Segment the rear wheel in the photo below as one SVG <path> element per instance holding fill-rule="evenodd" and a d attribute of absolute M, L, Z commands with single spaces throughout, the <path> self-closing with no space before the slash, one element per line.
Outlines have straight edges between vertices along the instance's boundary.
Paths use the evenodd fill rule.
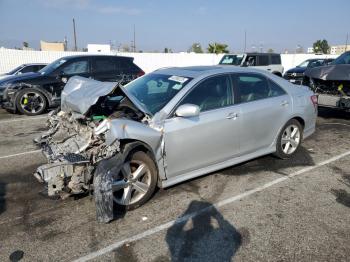
<path fill-rule="evenodd" d="M 302 140 L 302 133 L 303 129 L 299 121 L 295 120 L 296 119 L 292 119 L 287 122 L 287 123 L 282 129 L 278 137 L 277 146 L 275 155 L 280 158 L 283 159 L 288 159 L 294 155 L 297 151 L 299 148 L 300 144 Z"/>
<path fill-rule="evenodd" d="M 19 92 L 16 99 L 16 107 L 19 112 L 23 114 L 32 116 L 41 114 L 45 111 L 47 106 L 47 102 L 45 97 L 42 93 L 35 89 L 29 88 L 28 89 L 24 89 Z"/>
<path fill-rule="evenodd" d="M 145 153 L 141 151 L 132 152 L 129 156 L 125 161 L 121 169 L 121 171 L 117 176 L 112 178 L 113 182 L 112 183 L 113 199 L 115 204 L 123 207 L 127 210 L 134 209 L 142 205 L 148 201 L 154 192 L 156 187 L 157 181 L 157 170 L 154 161 Z"/>

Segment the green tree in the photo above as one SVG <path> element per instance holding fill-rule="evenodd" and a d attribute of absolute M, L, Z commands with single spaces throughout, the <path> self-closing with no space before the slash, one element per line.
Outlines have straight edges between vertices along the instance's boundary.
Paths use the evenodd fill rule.
<path fill-rule="evenodd" d="M 199 53 L 203 53 L 203 51 L 200 43 L 193 43 L 188 51 L 190 52 Z"/>
<path fill-rule="evenodd" d="M 271 48 L 270 47 L 267 51 L 267 53 L 274 53 L 274 50 Z"/>
<path fill-rule="evenodd" d="M 314 43 L 313 44 L 313 48 L 315 53 L 319 53 L 328 54 L 330 49 L 330 47 L 327 41 L 328 40 L 322 39 L 324 40 L 318 40 Z"/>
<path fill-rule="evenodd" d="M 229 50 L 227 49 L 228 45 L 219 43 L 214 42 L 216 43 L 209 44 L 207 49 L 209 53 L 213 53 L 217 54 L 224 53 L 229 53 Z"/>
<path fill-rule="evenodd" d="M 29 46 L 28 42 L 23 42 L 23 46 L 24 48 L 28 48 Z"/>

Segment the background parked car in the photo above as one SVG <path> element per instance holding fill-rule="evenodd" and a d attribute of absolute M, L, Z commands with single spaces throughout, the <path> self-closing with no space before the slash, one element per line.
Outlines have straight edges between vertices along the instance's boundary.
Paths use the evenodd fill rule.
<path fill-rule="evenodd" d="M 248 53 L 244 54 L 232 54 L 224 55 L 219 63 L 221 65 L 233 65 L 245 67 L 255 67 L 261 69 L 266 70 L 278 76 L 282 77 L 283 71 L 283 67 L 281 63 L 281 58 L 280 54 L 270 53 Z"/>
<path fill-rule="evenodd" d="M 330 59 L 330 58 L 325 59 L 321 58 L 322 59 L 310 59 L 306 60 L 299 65 L 294 68 L 290 69 L 284 74 L 284 78 L 292 83 L 297 84 L 302 84 L 302 83 L 304 76 L 305 71 L 308 69 L 316 67 L 330 64 L 334 59 Z"/>
<path fill-rule="evenodd" d="M 47 65 L 46 63 L 31 63 L 29 64 L 23 64 L 15 68 L 7 73 L 3 74 L 0 75 L 0 80 L 10 76 L 24 74 L 22 73 L 37 72 Z"/>
<path fill-rule="evenodd" d="M 309 86 L 314 92 L 318 94 L 319 100 L 319 106 L 330 107 L 343 110 L 350 112 L 350 51 L 344 53 L 334 60 L 331 64 L 324 66 L 313 68 L 306 70 L 304 79 L 303 80 L 303 84 Z"/>
<path fill-rule="evenodd" d="M 111 81 L 109 82 L 119 81 L 123 84 L 127 83 L 136 78 L 144 74 L 143 70 L 133 63 L 133 58 L 117 56 L 97 55 L 79 55 L 60 58 L 43 68 L 38 73 L 30 73 L 21 75 L 0 81 L 0 98 L 2 95 L 2 107 L 13 112 L 19 112 L 28 115 L 38 115 L 44 112 L 47 108 L 59 106 L 61 93 L 65 84 L 70 77 L 77 75 L 102 81 Z"/>

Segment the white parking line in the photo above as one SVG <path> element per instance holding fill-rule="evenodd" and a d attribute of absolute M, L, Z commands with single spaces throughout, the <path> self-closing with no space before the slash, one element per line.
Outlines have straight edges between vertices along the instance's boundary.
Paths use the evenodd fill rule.
<path fill-rule="evenodd" d="M 10 155 L 2 156 L 0 156 L 0 159 L 4 159 L 8 158 L 15 157 L 28 154 L 41 152 L 41 150 L 32 150 L 34 151 L 30 151 L 18 153 Z"/>
<path fill-rule="evenodd" d="M 9 123 L 15 122 L 26 121 L 32 120 L 43 119 L 48 117 L 46 114 L 45 116 L 35 117 L 19 118 L 14 119 L 10 120 L 6 120 L 0 121 L 0 124 Z"/>
<path fill-rule="evenodd" d="M 106 247 L 75 260 L 75 262 L 84 262 L 93 259 L 110 252 L 126 243 L 136 241 L 147 237 L 169 228 L 175 224 L 178 224 L 196 216 L 200 214 L 208 211 L 213 208 L 219 208 L 244 198 L 273 186 L 296 176 L 301 175 L 307 172 L 328 164 L 335 161 L 347 156 L 350 155 L 350 151 L 346 152 L 336 156 L 329 159 L 321 162 L 313 166 L 307 167 L 283 177 L 273 180 L 265 184 L 254 189 L 249 190 L 243 193 L 218 202 L 209 207 L 206 208 L 179 218 L 158 226 L 150 229 L 143 232 L 120 241 L 118 241 Z"/>

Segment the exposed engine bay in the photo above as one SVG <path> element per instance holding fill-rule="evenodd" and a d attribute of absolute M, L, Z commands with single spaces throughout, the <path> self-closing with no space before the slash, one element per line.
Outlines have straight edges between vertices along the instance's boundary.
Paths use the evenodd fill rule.
<path fill-rule="evenodd" d="M 97 164 L 102 160 L 110 158 L 120 152 L 120 142 L 117 138 L 106 137 L 106 133 L 110 126 L 110 121 L 117 118 L 126 119 L 142 122 L 147 122 L 147 118 L 144 113 L 139 110 L 122 91 L 119 87 L 117 83 L 103 83 L 78 77 L 74 77 L 69 80 L 62 95 L 62 105 L 61 110 L 59 109 L 50 113 L 48 123 L 48 131 L 33 141 L 41 147 L 43 153 L 49 162 L 39 167 L 34 175 L 39 181 L 47 184 L 49 196 L 58 196 L 64 198 L 70 195 L 88 192 L 92 189 L 92 184 L 93 174 Z M 95 84 L 99 84 L 98 89 Z"/>
<path fill-rule="evenodd" d="M 330 65 L 313 68 L 306 71 L 304 79 L 302 84 L 309 86 L 315 93 L 319 95 L 319 105 L 334 107 L 347 110 L 350 110 L 350 64 L 336 64 L 339 63 L 346 63 L 350 58 L 350 53 L 345 53 L 338 58 Z"/>

